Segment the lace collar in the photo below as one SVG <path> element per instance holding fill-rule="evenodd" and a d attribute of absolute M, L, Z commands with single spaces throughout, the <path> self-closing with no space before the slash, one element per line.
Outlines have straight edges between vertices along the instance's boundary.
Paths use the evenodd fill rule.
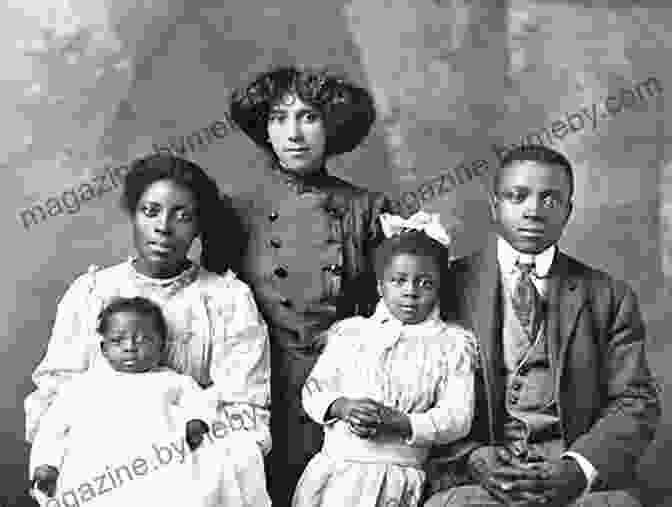
<path fill-rule="evenodd" d="M 133 256 L 128 258 L 127 262 L 132 279 L 142 286 L 149 286 L 158 288 L 173 294 L 178 292 L 194 282 L 197 278 L 200 270 L 200 266 L 192 261 L 189 266 L 176 276 L 169 278 L 160 278 L 150 277 L 141 273 L 134 267 L 134 261 L 138 258 Z"/>

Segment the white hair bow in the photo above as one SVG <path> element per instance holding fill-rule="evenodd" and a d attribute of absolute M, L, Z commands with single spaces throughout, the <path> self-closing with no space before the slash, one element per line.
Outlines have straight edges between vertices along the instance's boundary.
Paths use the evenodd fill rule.
<path fill-rule="evenodd" d="M 407 219 L 400 216 L 384 213 L 380 215 L 380 220 L 383 232 L 386 237 L 390 237 L 399 233 L 405 230 L 416 230 L 423 231 L 429 236 L 447 247 L 452 243 L 452 239 L 440 222 L 440 213 L 427 213 L 423 211 L 419 211 Z"/>

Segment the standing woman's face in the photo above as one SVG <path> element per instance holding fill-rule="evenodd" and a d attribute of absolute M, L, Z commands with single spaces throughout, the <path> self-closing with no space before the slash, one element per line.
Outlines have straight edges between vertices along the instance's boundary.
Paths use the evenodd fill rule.
<path fill-rule="evenodd" d="M 326 130 L 323 117 L 317 109 L 304 102 L 295 95 L 287 95 L 272 107 L 268 119 L 268 137 L 277 159 L 284 168 L 298 174 L 308 174 L 320 169 L 323 165 L 326 143 Z"/>
<path fill-rule="evenodd" d="M 167 278 L 178 274 L 188 265 L 187 254 L 198 232 L 196 200 L 190 190 L 169 180 L 158 180 L 147 187 L 139 201 L 133 217 L 133 233 L 134 245 L 138 254 L 136 269 L 147 276 Z"/>

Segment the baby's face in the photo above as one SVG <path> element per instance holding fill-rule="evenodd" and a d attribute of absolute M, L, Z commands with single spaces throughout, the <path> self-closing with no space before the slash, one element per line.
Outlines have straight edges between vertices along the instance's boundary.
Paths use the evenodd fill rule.
<path fill-rule="evenodd" d="M 148 371 L 157 366 L 160 360 L 163 339 L 157 330 L 153 317 L 132 312 L 119 312 L 109 316 L 108 324 L 101 348 L 104 355 L 114 370 L 129 373 L 142 373 Z"/>

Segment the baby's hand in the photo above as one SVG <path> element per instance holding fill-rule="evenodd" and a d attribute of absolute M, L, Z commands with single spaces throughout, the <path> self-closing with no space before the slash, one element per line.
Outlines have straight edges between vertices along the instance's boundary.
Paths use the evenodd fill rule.
<path fill-rule="evenodd" d="M 34 487 L 48 496 L 52 498 L 55 494 L 59 472 L 57 468 L 49 465 L 40 465 L 34 470 L 33 483 Z"/>
<path fill-rule="evenodd" d="M 203 421 L 199 419 L 191 419 L 186 424 L 186 442 L 192 452 L 201 445 L 203 441 L 203 436 L 208 433 L 210 430 L 209 426 Z"/>

